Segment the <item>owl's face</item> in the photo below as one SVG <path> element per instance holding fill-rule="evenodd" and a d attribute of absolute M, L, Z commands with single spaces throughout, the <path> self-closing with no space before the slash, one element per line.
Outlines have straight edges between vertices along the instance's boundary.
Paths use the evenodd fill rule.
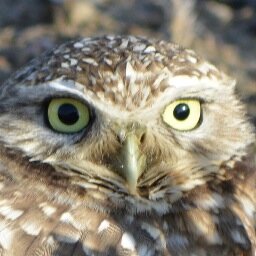
<path fill-rule="evenodd" d="M 131 37 L 103 37 L 72 42 L 62 46 L 18 73 L 15 78 L 3 85 L 0 97 L 0 143 L 11 152 L 19 152 L 22 158 L 38 167 L 39 171 L 33 174 L 25 171 L 21 174 L 50 183 L 54 182 L 62 189 L 85 191 L 111 205 L 132 207 L 132 211 L 142 211 L 154 209 L 164 212 L 176 202 L 196 187 L 212 180 L 221 180 L 223 174 L 220 166 L 234 156 L 242 156 L 253 139 L 251 126 L 244 120 L 244 109 L 234 94 L 234 82 L 214 67 L 196 56 L 194 52 L 180 48 L 176 45 L 160 42 L 151 42 L 144 39 Z"/>

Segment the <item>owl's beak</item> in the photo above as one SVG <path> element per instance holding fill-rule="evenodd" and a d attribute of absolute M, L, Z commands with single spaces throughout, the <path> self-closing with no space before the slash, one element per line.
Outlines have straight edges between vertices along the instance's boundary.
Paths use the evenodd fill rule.
<path fill-rule="evenodd" d="M 129 189 L 130 193 L 135 194 L 136 194 L 137 183 L 138 179 L 146 167 L 146 155 L 142 152 L 141 147 L 142 142 L 143 140 L 144 132 L 143 128 L 138 130 L 134 130 L 128 132 L 123 140 L 122 145 L 122 147 L 120 153 L 118 157 L 120 164 L 118 168 L 119 173 L 126 179 Z"/>

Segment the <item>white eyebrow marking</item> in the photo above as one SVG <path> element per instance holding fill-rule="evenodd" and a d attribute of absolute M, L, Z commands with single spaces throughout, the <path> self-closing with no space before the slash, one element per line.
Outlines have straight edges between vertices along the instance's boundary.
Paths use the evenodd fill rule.
<path fill-rule="evenodd" d="M 84 87 L 78 83 L 69 80 L 65 81 L 61 79 L 63 78 L 58 78 L 58 79 L 51 81 L 45 85 L 48 87 L 48 86 L 50 87 L 61 91 L 65 91 L 70 93 L 75 94 L 83 98 L 84 98 L 84 94 L 83 93 Z"/>

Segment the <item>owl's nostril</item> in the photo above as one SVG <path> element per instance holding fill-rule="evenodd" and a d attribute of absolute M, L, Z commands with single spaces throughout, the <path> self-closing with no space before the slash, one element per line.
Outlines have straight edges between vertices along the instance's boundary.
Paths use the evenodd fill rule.
<path fill-rule="evenodd" d="M 142 144 L 145 142 L 146 134 L 146 127 L 140 125 L 140 124 L 134 122 L 126 126 L 119 128 L 120 126 L 118 125 L 116 129 L 114 131 L 116 134 L 117 141 L 121 144 L 122 144 L 126 141 L 127 137 L 128 136 L 132 134 L 137 138 L 137 143 L 139 144 L 137 145 Z"/>
<path fill-rule="evenodd" d="M 116 138 L 119 144 L 122 144 L 123 143 L 123 139 L 118 135 L 116 135 Z"/>
<path fill-rule="evenodd" d="M 144 144 L 146 138 L 146 134 L 145 132 L 137 134 L 136 133 L 135 131 L 135 135 L 138 139 L 138 141 L 140 144 Z M 126 138 L 127 134 L 120 134 L 116 136 L 118 143 L 123 144 Z"/>
<path fill-rule="evenodd" d="M 140 138 L 139 142 L 140 140 L 140 144 L 144 144 L 146 136 L 146 133 L 145 132 L 141 134 Z"/>

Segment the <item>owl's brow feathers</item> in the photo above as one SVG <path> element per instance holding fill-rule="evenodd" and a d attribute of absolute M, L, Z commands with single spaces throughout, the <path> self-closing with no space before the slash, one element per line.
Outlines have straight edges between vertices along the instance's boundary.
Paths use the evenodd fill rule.
<path fill-rule="evenodd" d="M 230 84 L 228 77 L 223 73 L 219 71 L 212 65 L 199 58 L 192 50 L 185 49 L 172 43 L 167 43 L 163 41 L 149 41 L 145 39 L 132 37 L 108 37 L 100 38 L 88 38 L 65 44 L 35 61 L 27 68 L 16 74 L 16 76 L 13 80 L 21 84 L 32 85 L 37 85 L 60 78 L 75 81 L 85 86 L 95 94 L 101 97 L 111 100 L 116 94 L 123 99 L 128 95 L 135 96 L 140 88 L 139 81 L 147 81 L 147 91 L 143 93 L 150 97 L 165 89 L 166 85 L 161 83 L 168 77 L 175 77 L 174 84 L 182 85 L 177 79 L 183 80 L 184 76 L 190 78 L 207 78 L 222 81 L 227 84 Z"/>

